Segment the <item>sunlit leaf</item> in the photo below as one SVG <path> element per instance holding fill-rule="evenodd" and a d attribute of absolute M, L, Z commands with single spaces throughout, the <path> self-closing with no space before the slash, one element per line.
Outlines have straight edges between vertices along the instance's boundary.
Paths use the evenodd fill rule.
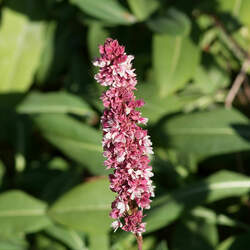
<path fill-rule="evenodd" d="M 41 22 L 32 22 L 25 16 L 6 8 L 2 12 L 2 21 L 0 29 L 0 73 L 1 77 L 0 92 L 22 92 L 27 90 L 32 83 L 33 77 L 38 64 L 44 41 L 43 35 L 44 27 Z"/>
<path fill-rule="evenodd" d="M 156 33 L 153 37 L 153 63 L 156 82 L 159 88 L 159 92 L 162 97 L 169 95 L 184 87 L 188 82 L 194 75 L 199 61 L 200 53 L 199 48 L 193 42 L 189 37 L 178 36 L 162 35 L 156 35 Z"/>

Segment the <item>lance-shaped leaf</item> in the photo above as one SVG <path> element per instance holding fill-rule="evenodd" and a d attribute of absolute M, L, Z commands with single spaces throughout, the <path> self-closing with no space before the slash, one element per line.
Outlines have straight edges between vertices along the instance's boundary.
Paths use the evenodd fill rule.
<path fill-rule="evenodd" d="M 171 94 L 184 87 L 188 82 L 194 75 L 199 61 L 200 55 L 200 51 L 199 49 L 188 36 L 181 36 L 163 35 L 155 34 L 153 37 L 153 63 L 156 82 L 158 85 L 160 93 L 159 94 L 163 97 Z"/>
<path fill-rule="evenodd" d="M 154 0 L 127 0 L 130 7 L 133 12 L 138 19 L 138 20 L 142 21 L 149 17 L 159 6 L 160 5 L 158 1 Z"/>
<path fill-rule="evenodd" d="M 120 5 L 118 1 L 112 0 L 70 0 L 71 3 L 77 6 L 82 10 L 88 14 L 97 18 L 101 19 L 110 23 L 119 24 L 130 24 L 134 23 L 135 19 L 135 17 L 128 12 L 122 5 Z"/>
<path fill-rule="evenodd" d="M 87 249 L 80 235 L 75 231 L 71 229 L 57 225 L 52 225 L 50 226 L 44 230 L 46 234 L 47 234 L 52 237 L 63 243 L 69 247 L 73 250 L 87 250 Z"/>
<path fill-rule="evenodd" d="M 90 116 L 94 114 L 93 110 L 89 106 L 85 101 L 74 95 L 64 92 L 53 92 L 47 93 L 31 92 L 17 108 L 17 112 L 24 114 L 28 114 L 51 113 L 55 114 L 58 113 L 70 113 L 83 116 Z"/>
<path fill-rule="evenodd" d="M 158 33 L 164 33 L 170 35 L 179 36 L 179 35 L 183 36 L 187 35 L 190 31 L 191 25 L 191 23 L 188 17 L 183 13 L 174 8 L 170 8 L 163 14 L 165 15 L 157 16 L 155 17 L 150 19 L 147 23 L 150 29 Z"/>
<path fill-rule="evenodd" d="M 206 112 L 199 112 L 192 114 L 180 115 L 168 120 L 163 126 L 163 130 L 167 136 L 167 140 L 170 146 L 187 153 L 194 153 L 207 156 L 216 154 L 227 153 L 244 150 L 250 150 L 250 144 L 249 142 L 250 138 L 250 126 L 247 118 L 235 110 L 228 110 L 221 108 Z"/>
<path fill-rule="evenodd" d="M 33 76 L 38 65 L 44 39 L 43 40 L 44 25 L 40 22 L 33 22 L 28 19 L 28 17 L 6 8 L 2 13 L 2 21 L 0 31 L 0 73 L 1 77 L 0 92 L 22 92 L 27 90 L 30 86 L 32 82 Z"/>
<path fill-rule="evenodd" d="M 102 148 L 101 144 L 102 138 L 101 133 L 89 126 L 69 116 L 65 115 L 44 114 L 33 117 L 36 124 L 41 131 L 43 136 L 50 142 L 55 146 L 61 150 L 64 154 L 82 164 L 88 168 L 92 173 L 100 175 L 108 174 L 103 164 L 104 158 L 102 155 Z"/>
<path fill-rule="evenodd" d="M 53 219 L 62 224 L 69 226 L 74 229 L 83 231 L 92 234 L 98 235 L 98 232 L 102 234 L 108 231 L 110 227 L 111 221 L 109 214 L 111 203 L 114 197 L 113 193 L 109 189 L 109 185 L 106 178 L 91 181 L 78 186 L 73 189 L 60 198 L 57 202 L 55 202 L 49 211 L 49 214 Z"/>
<path fill-rule="evenodd" d="M 27 194 L 23 192 L 18 190 L 10 191 L 4 193 L 0 195 L 0 231 L 9 232 L 34 232 L 42 229 L 51 223 L 46 215 L 46 209 L 47 207 L 45 203 L 32 197 Z"/>
<path fill-rule="evenodd" d="M 0 249 L 9 250 L 27 250 L 28 248 L 28 244 L 25 240 L 23 236 L 16 236 L 12 234 L 7 236 L 3 235 L 0 236 Z"/>
<path fill-rule="evenodd" d="M 248 193 L 250 190 L 250 178 L 243 175 L 228 171 L 220 171 L 201 182 L 195 183 L 187 187 L 182 188 L 169 194 L 170 195 L 163 196 L 157 199 L 153 202 L 153 208 L 148 212 L 148 216 L 144 219 L 147 221 L 147 232 L 153 231 L 158 229 L 167 225 L 176 219 L 180 216 L 182 212 L 186 211 L 198 205 L 206 203 L 210 203 L 218 200 L 230 197 L 241 196 Z"/>

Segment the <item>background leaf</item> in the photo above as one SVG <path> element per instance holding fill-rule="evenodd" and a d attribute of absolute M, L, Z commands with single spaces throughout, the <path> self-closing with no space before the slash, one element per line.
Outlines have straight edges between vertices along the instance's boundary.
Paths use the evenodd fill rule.
<path fill-rule="evenodd" d="M 211 209 L 210 209 L 203 207 L 197 207 L 190 212 L 191 215 L 197 217 L 197 218 L 201 218 L 207 221 L 207 223 L 215 224 L 225 226 L 233 227 L 237 227 L 248 230 L 250 229 L 250 227 L 246 224 L 240 221 L 233 219 L 229 217 L 224 214 L 217 214 Z"/>
<path fill-rule="evenodd" d="M 194 153 L 208 156 L 217 154 L 233 152 L 242 150 L 246 150 L 250 148 L 249 137 L 249 126 L 248 119 L 235 110 L 226 110 L 221 108 L 208 112 L 198 112 L 193 114 L 176 116 L 166 122 L 164 126 L 164 130 L 168 137 L 168 142 L 171 146 L 175 147 L 184 152 L 189 153 Z"/>
<path fill-rule="evenodd" d="M 62 242 L 73 250 L 85 250 L 87 249 L 82 239 L 79 234 L 74 231 L 70 229 L 68 229 L 58 225 L 51 225 L 45 229 L 46 234 Z"/>
<path fill-rule="evenodd" d="M 239 18 L 240 22 L 241 20 L 243 24 L 250 25 L 250 18 L 247 11 L 248 10 L 250 6 L 250 2 L 247 0 L 242 1 L 236 0 L 227 0 L 229 1 L 224 0 L 220 0 L 218 1 L 219 5 L 219 9 L 226 12 L 231 12 L 233 16 Z"/>
<path fill-rule="evenodd" d="M 114 0 L 105 0 L 101 1 L 97 0 L 71 0 L 72 3 L 76 5 L 88 14 L 106 21 L 110 23 L 119 24 L 132 24 L 135 20 L 135 18 L 124 8 L 116 1 Z"/>
<path fill-rule="evenodd" d="M 78 97 L 68 93 L 64 92 L 54 92 L 56 93 L 51 92 L 46 94 L 42 93 L 35 92 L 31 92 L 18 107 L 17 110 L 19 113 L 26 114 L 52 113 L 70 113 L 83 116 L 90 116 L 94 114 L 94 113 L 86 102 Z"/>
<path fill-rule="evenodd" d="M 161 197 L 155 200 L 153 204 L 155 204 L 152 210 L 149 211 L 148 215 L 145 220 L 148 222 L 147 231 L 150 232 L 160 228 L 171 222 L 179 217 L 183 211 L 194 207 L 201 204 L 214 202 L 214 201 L 229 197 L 240 196 L 246 194 L 250 191 L 250 179 L 246 176 L 231 172 L 227 171 L 221 171 L 200 182 L 188 187 L 183 188 L 179 190 L 173 192 L 166 196 Z"/>
<path fill-rule="evenodd" d="M 166 242 L 162 241 L 157 245 L 157 246 L 156 250 L 168 250 L 168 248 L 166 244 Z"/>
<path fill-rule="evenodd" d="M 32 22 L 28 20 L 28 18 L 21 14 L 5 8 L 2 13 L 2 24 L 0 30 L 0 71 L 1 79 L 0 92 L 22 92 L 27 90 L 30 86 L 36 69 L 38 64 L 43 45 L 43 31 L 44 27 L 41 22 Z"/>
<path fill-rule="evenodd" d="M 221 67 L 217 63 L 209 54 L 204 54 L 202 60 L 203 58 L 202 63 L 197 67 L 196 72 L 194 76 L 194 82 L 197 87 L 198 88 L 205 93 L 211 94 L 220 89 L 227 86 L 230 82 L 230 79 L 227 72 Z"/>
<path fill-rule="evenodd" d="M 244 234 L 237 237 L 233 237 L 229 238 L 220 244 L 217 248 L 217 250 L 240 250 L 245 248 L 249 243 L 250 242 L 249 239 L 250 234 L 248 233 L 249 234 Z"/>
<path fill-rule="evenodd" d="M 99 233 L 98 235 L 98 239 L 97 241 L 96 234 L 91 233 L 93 234 L 90 234 L 90 246 L 91 246 L 90 250 L 96 250 L 100 249 L 107 250 L 109 249 L 108 234 L 107 233 L 103 234 L 105 233 Z"/>
<path fill-rule="evenodd" d="M 138 20 L 142 21 L 148 18 L 159 6 L 159 2 L 154 0 L 128 0 L 128 3 L 135 16 L 136 16 Z"/>
<path fill-rule="evenodd" d="M 103 28 L 101 24 L 97 22 L 94 22 L 89 25 L 88 38 L 88 46 L 89 50 L 92 60 L 94 60 L 94 58 L 98 56 L 99 52 L 99 45 L 103 44 L 106 38 L 110 36 L 109 35 L 108 31 Z"/>
<path fill-rule="evenodd" d="M 199 61 L 200 52 L 199 50 L 190 39 L 189 37 L 178 36 L 162 35 L 155 34 L 153 38 L 153 60 L 154 70 L 156 81 L 159 87 L 160 95 L 162 97 L 172 94 L 178 90 L 184 87 L 187 82 L 193 77 L 197 66 Z M 190 61 L 191 56 L 192 60 Z"/>
<path fill-rule="evenodd" d="M 148 118 L 150 123 L 154 123 L 157 121 L 162 117 L 167 114 L 169 114 L 177 112 L 181 110 L 188 104 L 193 102 L 197 97 L 192 95 L 188 96 L 181 96 L 173 95 L 167 96 L 163 98 L 160 98 L 155 85 L 151 83 L 143 83 L 138 86 L 138 90 L 135 95 L 139 98 L 141 98 L 145 101 L 145 105 L 142 109 L 143 116 L 144 116 Z"/>
<path fill-rule="evenodd" d="M 1 226 L 0 231 L 5 231 L 14 233 L 19 232 L 35 232 L 49 225 L 50 222 L 46 215 L 46 205 L 45 203 L 34 198 L 30 196 L 23 192 L 16 190 L 12 190 L 14 191 L 9 191 L 4 193 L 0 195 L 0 222 Z"/>
<path fill-rule="evenodd" d="M 199 249 L 210 250 L 215 249 L 216 246 L 218 242 L 218 234 L 217 230 L 216 225 L 209 223 L 207 223 L 204 219 L 190 218 L 192 219 L 187 219 L 182 222 L 178 223 L 176 230 L 173 237 L 173 249 L 176 250 L 181 250 L 186 249 L 187 245 L 193 250 L 201 250 Z M 182 236 L 185 235 L 185 238 Z"/>
<path fill-rule="evenodd" d="M 12 235 L 10 238 L 10 236 L 8 237 L 4 236 L 0 236 L 0 249 L 9 250 L 24 250 L 28 249 L 28 245 L 26 241 L 21 237 L 16 237 Z"/>
<path fill-rule="evenodd" d="M 104 160 L 102 155 L 101 140 L 101 136 L 100 132 L 91 127 L 72 118 L 66 115 L 44 115 L 46 114 L 34 117 L 34 121 L 46 139 L 58 148 L 66 155 L 87 167 L 90 172 L 100 175 L 108 174 L 103 164 Z"/>
<path fill-rule="evenodd" d="M 174 8 L 168 8 L 164 15 L 154 17 L 148 20 L 147 24 L 149 28 L 158 33 L 164 33 L 169 35 L 178 36 L 183 36 L 187 35 L 190 31 L 191 25 L 189 18 L 183 13 Z"/>
<path fill-rule="evenodd" d="M 49 215 L 54 219 L 60 223 L 71 227 L 72 228 L 93 234 L 102 234 L 110 229 L 111 220 L 108 215 L 110 209 L 110 205 L 112 200 L 114 196 L 108 187 L 109 185 L 106 178 L 104 179 L 94 180 L 88 183 L 83 184 L 76 187 L 62 197 L 53 205 L 49 211 Z"/>

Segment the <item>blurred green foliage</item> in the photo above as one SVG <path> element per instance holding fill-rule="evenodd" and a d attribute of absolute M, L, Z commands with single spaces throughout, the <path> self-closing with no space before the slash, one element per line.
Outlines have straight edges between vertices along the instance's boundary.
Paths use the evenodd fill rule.
<path fill-rule="evenodd" d="M 144 236 L 144 250 L 248 250 L 250 245 L 249 193 L 250 189 L 250 134 L 249 113 L 250 90 L 247 75 L 250 69 L 241 67 L 249 59 L 250 41 L 250 0 L 213 0 L 207 1 L 161 0 L 1 0 L 0 5 L 1 17 L 0 32 L 0 250 L 137 250 L 135 239 L 131 234 L 119 231 L 113 234 L 110 229 L 111 220 L 108 215 L 114 194 L 109 190 L 107 176 L 111 171 L 104 170 L 99 119 L 103 109 L 99 98 L 102 90 L 92 78 L 96 72 L 91 62 L 98 54 L 98 46 L 108 37 L 116 38 L 125 46 L 127 53 L 135 55 L 134 63 L 138 77 L 137 97 L 145 99 L 146 104 L 142 111 L 143 115 L 149 118 L 149 132 L 152 138 L 155 153 L 152 162 L 155 175 L 156 196 L 146 217 L 147 232 Z M 224 108 L 224 103 L 234 81 L 243 69 L 244 81 L 230 109 Z"/>

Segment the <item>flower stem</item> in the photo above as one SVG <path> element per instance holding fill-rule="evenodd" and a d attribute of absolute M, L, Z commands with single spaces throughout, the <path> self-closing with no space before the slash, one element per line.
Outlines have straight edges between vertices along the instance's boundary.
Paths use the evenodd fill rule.
<path fill-rule="evenodd" d="M 138 246 L 138 250 L 143 250 L 142 245 L 143 247 L 143 239 L 142 235 L 137 234 L 135 235 L 136 237 Z"/>

